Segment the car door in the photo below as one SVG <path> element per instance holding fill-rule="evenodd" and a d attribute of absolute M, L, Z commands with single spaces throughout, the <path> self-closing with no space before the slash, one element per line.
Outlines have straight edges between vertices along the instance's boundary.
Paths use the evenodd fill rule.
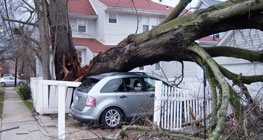
<path fill-rule="evenodd" d="M 119 90 L 116 95 L 117 95 L 117 103 L 121 106 L 125 113 L 126 117 L 130 117 L 141 116 L 145 114 L 146 111 L 147 113 L 147 105 L 145 101 L 147 100 L 147 93 L 143 92 L 142 89 L 142 85 L 141 81 L 139 77 L 131 77 L 127 78 L 122 78 L 122 89 Z"/>
<path fill-rule="evenodd" d="M 144 90 L 147 95 L 147 104 L 148 112 L 149 114 L 153 114 L 154 109 L 154 105 L 155 89 L 155 82 L 158 80 L 150 77 L 145 77 L 143 78 L 142 79 L 144 86 Z"/>
<path fill-rule="evenodd" d="M 6 85 L 13 86 L 14 86 L 14 84 L 15 78 L 13 77 L 8 77 L 6 81 Z"/>

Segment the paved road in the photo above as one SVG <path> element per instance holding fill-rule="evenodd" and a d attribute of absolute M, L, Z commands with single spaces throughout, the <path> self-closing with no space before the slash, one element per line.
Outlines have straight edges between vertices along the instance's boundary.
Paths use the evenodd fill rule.
<path fill-rule="evenodd" d="M 44 130 L 38 125 L 38 123 L 32 115 L 32 114 L 25 105 L 16 92 L 13 87 L 6 87 L 5 90 L 3 111 L 1 123 L 1 140 L 49 140 L 50 138 L 46 135 Z"/>

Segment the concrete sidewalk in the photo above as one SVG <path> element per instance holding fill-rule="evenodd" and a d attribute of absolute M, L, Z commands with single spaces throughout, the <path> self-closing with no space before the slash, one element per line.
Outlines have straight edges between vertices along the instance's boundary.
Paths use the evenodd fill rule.
<path fill-rule="evenodd" d="M 41 128 L 38 123 L 32 115 L 32 114 L 25 105 L 16 92 L 13 87 L 6 87 L 5 90 L 3 111 L 1 123 L 1 131 L 0 136 L 1 134 L 1 140 L 47 140 L 51 139 L 47 135 L 44 129 Z"/>
<path fill-rule="evenodd" d="M 1 135 L 1 140 L 58 140 L 57 133 L 57 128 L 58 129 L 57 125 L 58 123 L 56 115 L 41 115 L 33 116 L 32 114 L 25 105 L 16 92 L 13 87 L 5 87 L 4 104 L 2 119 L 0 137 Z M 84 125 L 80 122 L 74 119 L 68 115 L 66 115 L 66 140 L 96 140 L 104 136 L 110 137 L 114 137 L 119 130 L 117 129 L 111 130 L 107 130 L 98 128 L 94 128 Z"/>

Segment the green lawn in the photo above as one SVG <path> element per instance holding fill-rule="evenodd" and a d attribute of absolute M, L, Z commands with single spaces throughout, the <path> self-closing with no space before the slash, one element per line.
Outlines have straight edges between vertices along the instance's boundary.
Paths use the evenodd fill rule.
<path fill-rule="evenodd" d="M 33 104 L 31 100 L 24 100 L 23 96 L 22 95 L 19 90 L 20 87 L 15 87 L 16 92 L 18 93 L 20 97 L 23 101 L 24 103 L 30 111 L 33 111 L 34 107 L 33 108 Z"/>
<path fill-rule="evenodd" d="M 2 116 L 3 107 L 4 93 L 4 89 L 0 87 L 0 119 Z"/>

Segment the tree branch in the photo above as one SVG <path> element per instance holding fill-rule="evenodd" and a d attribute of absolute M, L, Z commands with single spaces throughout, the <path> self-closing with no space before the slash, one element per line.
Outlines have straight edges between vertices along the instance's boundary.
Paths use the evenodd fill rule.
<path fill-rule="evenodd" d="M 39 41 L 38 41 L 33 38 L 32 38 L 29 36 L 25 34 L 19 29 L 15 28 L 14 31 L 15 34 L 20 35 L 23 39 L 27 39 L 33 42 L 38 46 L 40 46 Z"/>
<path fill-rule="evenodd" d="M 218 139 L 224 128 L 225 121 L 229 104 L 230 94 L 229 95 L 230 90 L 227 82 L 224 78 L 223 74 L 220 71 L 216 63 L 211 57 L 208 53 L 207 53 L 199 46 L 195 44 L 191 45 L 192 46 L 187 47 L 187 49 L 195 53 L 200 57 L 201 57 L 204 63 L 208 65 L 219 84 L 220 88 L 222 88 L 222 104 L 219 110 L 219 118 L 217 122 L 216 128 L 213 131 L 212 136 L 213 134 L 212 139 Z"/>
<path fill-rule="evenodd" d="M 36 9 L 27 2 L 24 0 L 22 0 L 25 5 L 27 5 L 30 9 L 31 7 L 31 10 L 35 11 Z"/>
<path fill-rule="evenodd" d="M 191 1 L 192 0 L 180 0 L 180 1 L 176 6 L 172 12 L 158 25 L 161 25 L 170 21 L 178 17 L 185 8 Z"/>
<path fill-rule="evenodd" d="M 252 62 L 258 61 L 259 62 L 263 62 L 263 53 L 261 52 L 253 51 L 245 49 L 233 47 L 225 46 L 217 46 L 215 47 L 203 47 L 204 50 L 212 57 L 216 57 L 223 56 L 230 57 L 241 58 L 249 61 Z"/>
<path fill-rule="evenodd" d="M 123 128 L 116 134 L 114 138 L 105 137 L 102 139 L 109 140 L 119 140 L 124 138 L 125 137 L 128 130 L 144 131 L 151 132 L 151 130 L 154 134 L 151 136 L 164 136 L 177 137 L 185 139 L 198 140 L 200 139 L 198 138 L 196 138 L 187 133 L 181 132 L 170 132 L 162 130 L 157 131 L 153 131 L 153 129 L 149 127 L 141 126 L 133 125 L 135 126 L 123 126 Z"/>
<path fill-rule="evenodd" d="M 13 22 L 24 24 L 33 26 L 37 26 L 37 24 L 28 22 L 26 22 L 18 20 L 11 19 L 7 19 L 2 16 L 2 18 L 4 21 L 8 21 Z"/>
<path fill-rule="evenodd" d="M 226 30 L 230 30 L 231 27 L 233 28 L 234 26 L 222 26 L 224 27 L 218 26 L 220 22 L 227 21 L 228 19 L 246 15 L 246 14 L 256 12 L 260 15 L 260 11 L 262 10 L 263 5 L 263 1 L 261 0 L 247 0 L 249 1 L 244 1 L 237 4 L 235 3 L 231 3 L 230 1 L 207 8 L 188 15 L 182 16 L 167 23 L 157 27 L 152 30 L 150 35 L 153 38 L 160 35 L 168 32 L 172 29 L 176 30 L 177 29 L 188 26 L 188 27 L 193 26 L 197 28 L 203 28 L 200 31 L 199 33 L 205 36 L 207 36 L 207 34 L 211 34 L 215 32 L 214 27 L 218 28 L 223 31 Z M 189 31 L 190 30 L 186 28 L 185 30 Z M 200 38 L 194 38 L 194 40 L 195 40 Z"/>
<path fill-rule="evenodd" d="M 218 65 L 220 69 L 220 70 L 224 76 L 233 81 L 233 83 L 237 85 L 241 82 L 244 84 L 250 84 L 256 82 L 262 82 L 263 80 L 263 75 L 249 76 L 245 76 L 241 75 L 240 77 L 240 74 L 236 74 L 219 65 Z"/>

